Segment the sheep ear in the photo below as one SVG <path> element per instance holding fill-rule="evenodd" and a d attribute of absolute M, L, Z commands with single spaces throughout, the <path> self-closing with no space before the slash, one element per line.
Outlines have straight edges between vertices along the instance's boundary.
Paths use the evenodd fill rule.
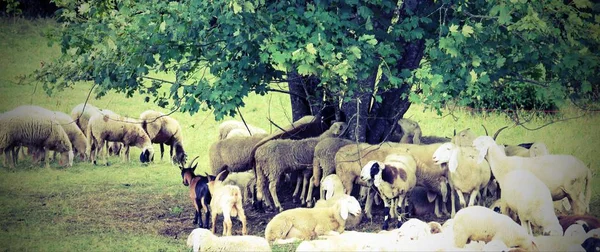
<path fill-rule="evenodd" d="M 333 192 L 332 188 L 328 188 L 326 192 L 325 198 L 326 200 L 332 198 L 333 196 Z"/>
<path fill-rule="evenodd" d="M 451 150 L 450 158 L 448 164 L 449 171 L 453 173 L 457 171 L 458 165 L 458 150 L 459 149 L 455 148 Z"/>
<path fill-rule="evenodd" d="M 340 201 L 340 214 L 342 219 L 345 220 L 348 218 L 349 212 L 347 204 L 345 201 Z"/>
<path fill-rule="evenodd" d="M 479 152 L 477 160 L 477 164 L 481 164 L 485 158 L 485 157 L 487 154 L 489 146 L 476 146 L 476 148 Z"/>

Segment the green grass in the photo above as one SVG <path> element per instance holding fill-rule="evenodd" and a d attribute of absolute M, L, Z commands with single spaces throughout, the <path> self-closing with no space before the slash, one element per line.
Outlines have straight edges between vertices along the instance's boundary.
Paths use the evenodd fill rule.
<path fill-rule="evenodd" d="M 133 251 L 186 251 L 185 239 L 193 227 L 191 221 L 193 210 L 188 197 L 188 189 L 181 184 L 180 171 L 167 160 L 143 166 L 136 160 L 140 150 L 133 148 L 131 152 L 132 163 L 124 163 L 119 158 L 111 157 L 111 166 L 95 166 L 85 163 L 76 163 L 75 167 L 61 168 L 55 164 L 47 169 L 24 162 L 16 169 L 0 168 L 0 248 L 12 251 Z M 43 30 L 57 24 L 48 20 L 0 19 L 0 113 L 24 104 L 33 104 L 69 113 L 74 106 L 85 101 L 92 84 L 79 82 L 75 87 L 48 97 L 41 88 L 41 84 L 24 80 L 19 77 L 27 74 L 39 67 L 42 61 L 48 62 L 60 54 L 58 47 L 47 48 L 47 40 L 40 35 Z M 586 163 L 596 173 L 600 166 L 600 157 L 597 149 L 600 142 L 600 115 L 592 114 L 573 120 L 556 123 L 536 131 L 530 131 L 514 126 L 513 122 L 502 115 L 472 115 L 466 111 L 454 111 L 457 121 L 451 116 L 440 117 L 418 105 L 413 105 L 406 115 L 419 122 L 425 135 L 451 136 L 454 129 L 459 130 L 469 127 L 483 135 L 482 123 L 492 132 L 504 125 L 512 126 L 500 134 L 499 142 L 511 144 L 534 141 L 543 141 L 548 145 L 550 152 L 575 155 Z M 210 111 L 202 111 L 194 115 L 175 113 L 171 115 L 181 123 L 185 139 L 185 148 L 191 158 L 199 156 L 199 172 L 208 171 L 208 148 L 217 138 L 217 123 Z M 245 100 L 247 107 L 240 109 L 245 119 L 251 124 L 271 130 L 267 117 L 279 124 L 289 123 L 291 116 L 289 96 L 277 93 L 264 96 L 251 95 Z M 110 93 L 101 99 L 91 99 L 90 103 L 100 108 L 112 110 L 120 114 L 135 117 L 145 110 L 149 109 L 170 112 L 151 103 L 144 103 L 142 95 L 127 99 L 123 94 Z M 596 175 L 593 182 L 592 213 L 600 217 L 600 184 Z M 297 244 L 273 248 L 278 251 L 291 251 Z M 539 118 L 530 125 L 534 127 L 546 123 L 547 119 Z M 572 108 L 562 112 L 568 117 L 580 113 Z"/>

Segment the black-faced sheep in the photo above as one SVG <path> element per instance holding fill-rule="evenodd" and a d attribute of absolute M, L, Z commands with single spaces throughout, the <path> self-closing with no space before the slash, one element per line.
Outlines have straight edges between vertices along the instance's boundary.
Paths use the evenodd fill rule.
<path fill-rule="evenodd" d="M 221 123 L 218 128 L 219 132 L 219 140 L 230 138 L 236 136 L 252 136 L 258 134 L 260 135 L 268 133 L 265 130 L 255 126 L 248 124 L 243 124 L 245 123 L 240 121 L 234 120 L 228 120 Z"/>
<path fill-rule="evenodd" d="M 13 153 L 11 153 L 13 147 L 20 145 L 26 146 L 30 148 L 36 148 L 42 151 L 42 155 L 46 157 L 46 152 L 50 150 L 61 153 L 61 163 L 72 167 L 73 155 L 72 146 L 67 134 L 57 121 L 50 118 L 33 114 L 23 114 L 16 111 L 4 113 L 0 120 L 0 146 L 0 150 L 4 151 L 6 157 L 12 157 L 12 160 L 9 159 L 9 166 L 14 167 L 14 160 Z M 47 156 L 45 159 L 47 168 L 49 165 L 49 159 Z"/>
<path fill-rule="evenodd" d="M 209 181 L 208 177 L 193 174 L 198 164 L 193 164 L 198 157 L 196 157 L 191 163 L 189 167 L 185 167 L 182 165 L 179 166 L 181 170 L 182 182 L 184 186 L 189 186 L 190 190 L 190 194 L 189 195 L 193 203 L 194 209 L 195 207 L 195 212 L 193 224 L 198 224 L 198 228 L 209 228 L 208 216 L 210 215 L 209 205 L 211 202 L 212 197 L 209 191 L 208 183 Z M 204 212 L 204 217 L 203 219 L 202 212 Z"/>
<path fill-rule="evenodd" d="M 343 200 L 339 200 L 332 207 L 324 208 L 298 208 L 286 210 L 274 216 L 267 225 L 265 231 L 265 237 L 270 244 L 277 240 L 283 240 L 282 243 L 291 242 L 298 240 L 312 240 L 331 231 L 335 231 L 341 234 L 345 229 L 345 222 L 350 214 L 355 215 L 359 214 L 361 210 L 359 203 L 354 197 L 348 197 Z"/>
<path fill-rule="evenodd" d="M 186 242 L 187 246 L 193 249 L 193 252 L 204 251 L 208 252 L 219 251 L 237 251 L 260 252 L 260 251 L 271 252 L 271 247 L 264 237 L 250 236 L 246 235 L 242 236 L 229 236 L 217 237 L 210 231 L 206 229 L 198 228 L 192 231 L 188 237 Z"/>
<path fill-rule="evenodd" d="M 212 197 L 210 204 L 212 225 L 211 230 L 214 234 L 216 227 L 216 219 L 218 214 L 223 214 L 223 236 L 232 236 L 232 224 L 231 217 L 238 217 L 242 224 L 242 235 L 246 235 L 247 233 L 245 212 L 243 208 L 243 202 L 241 190 L 238 186 L 232 185 L 227 185 L 222 182 L 223 178 L 230 172 L 226 170 L 217 175 L 216 178 L 209 177 L 208 187 Z"/>
<path fill-rule="evenodd" d="M 254 156 L 257 182 L 257 199 L 259 202 L 264 200 L 264 195 L 270 193 L 275 206 L 280 212 L 283 211 L 276 192 L 280 177 L 287 172 L 299 171 L 306 172 L 304 178 L 304 188 L 301 196 L 305 196 L 308 185 L 308 180 L 312 169 L 314 149 L 318 142 L 322 139 L 330 137 L 336 137 L 345 130 L 346 124 L 342 122 L 336 122 L 326 131 L 318 137 L 297 140 L 285 139 L 278 139 L 269 141 L 256 148 Z M 302 203 L 305 203 L 305 198 L 301 197 Z"/>
<path fill-rule="evenodd" d="M 148 110 L 141 113 L 140 118 L 142 121 L 142 127 L 151 139 L 152 143 L 156 143 L 160 144 L 160 152 L 161 160 L 163 159 L 164 151 L 164 146 L 165 144 L 170 146 L 170 154 L 172 162 L 179 164 L 185 164 L 186 155 L 183 146 L 183 133 L 179 122 L 173 118 L 160 112 L 151 110 Z M 173 149 L 175 149 L 175 153 L 173 153 Z"/>
<path fill-rule="evenodd" d="M 149 162 L 153 160 L 154 150 L 151 141 L 149 137 L 141 126 L 141 122 L 134 119 L 124 117 L 108 110 L 104 110 L 99 114 L 95 115 L 90 118 L 86 132 L 88 139 L 88 148 L 87 152 L 92 162 L 96 164 L 96 153 L 102 151 L 106 141 L 123 142 L 125 149 L 125 156 L 122 158 L 129 160 L 129 152 L 130 146 L 135 146 L 141 149 L 140 160 L 143 163 Z M 106 157 L 106 151 L 104 151 L 103 159 L 104 163 L 108 164 Z M 99 147 L 94 151 L 90 148 L 94 145 Z"/>
<path fill-rule="evenodd" d="M 473 143 L 474 147 L 479 150 L 479 155 L 478 160 L 482 161 L 485 158 L 489 163 L 495 177 L 500 181 L 503 175 L 510 171 L 517 169 L 524 169 L 529 171 L 542 181 L 547 186 L 551 193 L 553 200 L 560 200 L 567 196 L 575 214 L 584 214 L 589 211 L 589 204 L 591 197 L 591 186 L 592 174 L 590 170 L 582 161 L 575 157 L 570 155 L 547 155 L 529 158 L 514 156 L 507 156 L 502 148 L 496 144 L 494 140 L 488 136 L 482 136 L 475 139 Z"/>

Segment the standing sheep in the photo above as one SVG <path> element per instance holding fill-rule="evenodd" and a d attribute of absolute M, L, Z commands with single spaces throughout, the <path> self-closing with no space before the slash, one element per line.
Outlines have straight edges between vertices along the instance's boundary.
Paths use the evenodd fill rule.
<path fill-rule="evenodd" d="M 341 234 L 345 229 L 345 223 L 349 214 L 356 215 L 360 213 L 361 209 L 357 200 L 353 197 L 348 197 L 343 200 L 339 200 L 332 207 L 324 208 L 298 208 L 286 210 L 274 216 L 267 225 L 265 231 L 265 237 L 270 244 L 279 239 L 290 239 L 294 241 L 298 239 L 303 240 L 312 240 L 331 231 L 335 231 Z"/>
<path fill-rule="evenodd" d="M 181 164 L 185 164 L 186 155 L 183 146 L 183 133 L 180 125 L 178 121 L 169 116 L 157 111 L 148 110 L 141 113 L 140 118 L 142 121 L 142 127 L 151 139 L 152 143 L 156 143 L 160 144 L 161 161 L 163 159 L 164 149 L 164 144 L 169 145 L 170 147 L 170 155 L 173 163 Z M 173 149 L 175 149 L 175 154 L 173 153 Z"/>
<path fill-rule="evenodd" d="M 497 213 L 490 209 L 480 206 L 472 206 L 461 209 L 457 212 L 454 218 L 453 224 L 454 242 L 456 247 L 463 248 L 468 241 L 483 241 L 487 243 L 496 240 L 500 240 L 509 247 L 517 246 L 520 248 L 530 251 L 537 250 L 537 246 L 533 241 L 533 237 L 528 234 L 526 230 L 507 216 Z"/>
<path fill-rule="evenodd" d="M 62 157 L 60 161 L 67 164 L 68 166 L 72 166 L 73 158 L 73 153 L 72 146 L 67 134 L 57 121 L 50 118 L 32 114 L 23 114 L 15 112 L 6 112 L 0 119 L 0 146 L 0 150 L 4 150 L 4 154 L 8 158 L 13 156 L 11 152 L 13 147 L 19 145 L 23 145 L 32 148 L 38 148 L 42 151 L 42 155 L 46 156 L 47 151 L 50 150 L 61 153 Z M 12 160 L 9 159 L 9 166 L 14 167 L 14 156 Z M 46 167 L 49 167 L 49 158 L 45 157 Z"/>
<path fill-rule="evenodd" d="M 474 140 L 473 145 L 478 149 L 479 153 L 478 161 L 483 161 L 484 157 L 488 161 L 495 177 L 500 181 L 502 176 L 510 171 L 517 169 L 524 169 L 530 171 L 547 186 L 551 193 L 553 200 L 560 200 L 566 196 L 575 214 L 584 214 L 589 211 L 589 204 L 591 197 L 591 186 L 592 174 L 590 170 L 582 161 L 571 155 L 547 155 L 529 158 L 514 156 L 507 156 L 502 148 L 496 144 L 494 140 L 488 136 L 481 136 Z"/>
<path fill-rule="evenodd" d="M 336 122 L 326 131 L 318 137 L 298 140 L 282 139 L 271 140 L 256 148 L 254 156 L 257 182 L 257 198 L 259 205 L 266 195 L 270 193 L 275 206 L 280 212 L 283 211 L 276 192 L 280 177 L 286 172 L 301 171 L 306 171 L 304 178 L 304 188 L 302 192 L 301 200 L 303 204 L 305 203 L 306 187 L 308 187 L 308 180 L 313 162 L 314 148 L 321 139 L 338 136 L 345 130 L 346 124 L 342 122 Z"/>
<path fill-rule="evenodd" d="M 312 179 L 313 183 L 309 185 L 309 190 L 308 195 L 311 196 L 314 187 L 319 187 L 321 180 L 331 174 L 335 173 L 335 155 L 340 148 L 346 145 L 352 144 L 353 142 L 349 140 L 339 137 L 328 137 L 330 138 L 325 138 L 318 142 L 315 147 L 313 159 L 313 174 Z M 320 198 L 323 199 L 323 195 L 321 193 Z M 312 200 L 309 200 L 308 203 L 312 202 Z"/>
<path fill-rule="evenodd" d="M 86 131 L 89 120 L 93 115 L 101 114 L 101 110 L 89 103 L 82 103 L 77 105 L 72 109 L 71 114 L 71 118 L 80 129 L 87 139 Z M 113 142 L 107 141 L 107 145 L 106 147 L 109 151 L 109 155 L 119 156 L 122 148 L 123 144 L 119 142 Z M 96 151 L 97 147 L 94 145 L 90 147 L 92 151 Z M 82 150 L 85 151 L 87 154 L 87 150 Z"/>
<path fill-rule="evenodd" d="M 265 130 L 255 126 L 248 124 L 243 124 L 245 123 L 240 121 L 234 120 L 228 120 L 221 123 L 218 128 L 219 132 L 219 140 L 230 138 L 234 136 L 252 136 L 258 134 L 262 135 L 263 134 L 268 134 Z"/>
<path fill-rule="evenodd" d="M 143 163 L 149 162 L 153 160 L 154 152 L 150 138 L 143 129 L 139 121 L 121 116 L 109 110 L 104 110 L 99 114 L 92 116 L 89 121 L 86 131 L 88 138 L 88 154 L 92 162 L 96 165 L 96 153 L 102 151 L 106 141 L 123 142 L 125 149 L 125 155 L 123 159 L 129 161 L 129 152 L 130 146 L 135 146 L 141 149 L 140 160 Z M 108 165 L 106 158 L 106 151 L 104 151 L 103 159 L 104 163 Z M 92 144 L 99 147 L 93 152 L 91 148 Z"/>
<path fill-rule="evenodd" d="M 469 196 L 468 206 L 473 206 L 476 202 L 476 198 L 480 190 L 488 185 L 491 175 L 490 165 L 486 162 L 477 163 L 477 150 L 472 147 L 460 147 L 452 143 L 444 143 L 433 153 L 433 161 L 444 169 L 447 167 L 449 171 L 448 176 L 451 192 L 450 194 L 452 207 L 451 215 L 452 217 L 456 214 L 455 203 L 455 195 L 453 191 L 456 190 L 460 203 L 461 208 L 466 207 L 465 194 Z"/>
<path fill-rule="evenodd" d="M 220 140 L 212 144 L 209 149 L 209 155 L 211 166 L 211 174 L 218 174 L 224 170 L 227 170 L 231 172 L 240 172 L 247 171 L 253 168 L 253 147 L 265 137 L 268 136 L 265 134 L 259 134 L 249 137 L 225 139 Z"/>

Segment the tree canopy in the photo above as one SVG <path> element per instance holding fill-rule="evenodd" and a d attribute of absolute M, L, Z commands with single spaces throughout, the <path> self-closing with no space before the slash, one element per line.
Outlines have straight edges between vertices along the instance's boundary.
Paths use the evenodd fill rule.
<path fill-rule="evenodd" d="M 175 108 L 183 112 L 194 113 L 201 109 L 213 109 L 217 121 L 227 115 L 235 115 L 237 107 L 244 106 L 244 98 L 250 93 L 289 92 L 296 118 L 304 114 L 322 114 L 328 107 L 347 120 L 356 119 L 357 139 L 378 142 L 383 140 L 413 102 L 422 103 L 438 110 L 449 102 L 464 106 L 497 107 L 520 109 L 530 102 L 534 108 L 545 108 L 557 102 L 570 99 L 578 102 L 598 95 L 600 32 L 600 5 L 587 0 L 509 1 L 412 0 L 400 1 L 373 0 L 361 1 L 318 0 L 314 1 L 224 0 L 137 1 L 124 0 L 85 1 L 55 0 L 60 9 L 56 15 L 62 26 L 51 35 L 60 45 L 63 54 L 57 61 L 45 65 L 37 74 L 49 93 L 62 89 L 82 80 L 93 80 L 99 97 L 111 89 L 130 95 L 141 93 L 161 106 Z M 175 75 L 175 81 L 160 80 L 151 76 L 159 71 Z M 289 83 L 289 91 L 275 90 L 270 83 Z M 171 85 L 168 93 L 159 92 L 162 85 Z"/>

